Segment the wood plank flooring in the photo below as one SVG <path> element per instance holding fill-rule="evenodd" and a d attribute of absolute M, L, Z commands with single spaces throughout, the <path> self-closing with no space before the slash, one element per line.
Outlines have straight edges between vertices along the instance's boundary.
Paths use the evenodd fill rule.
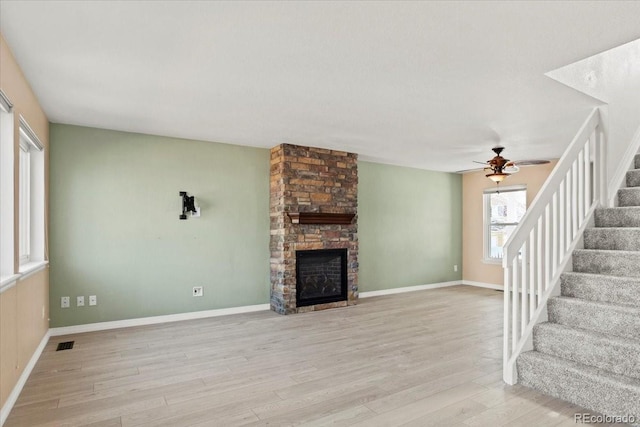
<path fill-rule="evenodd" d="M 502 292 L 459 286 L 359 300 L 358 306 L 287 316 L 263 312 L 51 338 L 5 425 L 12 426 L 255 426 L 324 425 L 357 426 L 574 426 L 574 413 L 587 411 L 520 386 L 505 386 L 501 379 L 502 317 Z M 75 340 L 74 349 L 55 352 L 58 342 Z"/>

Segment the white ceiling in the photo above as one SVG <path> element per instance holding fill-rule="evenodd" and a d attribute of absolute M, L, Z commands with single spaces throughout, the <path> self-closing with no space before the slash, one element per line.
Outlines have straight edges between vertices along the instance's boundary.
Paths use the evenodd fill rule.
<path fill-rule="evenodd" d="M 361 159 L 442 171 L 453 171 L 473 168 L 472 160 L 486 160 L 500 138 L 507 158 L 558 158 L 591 108 L 600 102 L 546 77 L 545 73 L 640 37 L 640 2 L 264 2 L 118 1 L 0 1 L 0 28 L 51 121 L 55 122 L 269 148 L 283 142 L 358 152 Z"/>

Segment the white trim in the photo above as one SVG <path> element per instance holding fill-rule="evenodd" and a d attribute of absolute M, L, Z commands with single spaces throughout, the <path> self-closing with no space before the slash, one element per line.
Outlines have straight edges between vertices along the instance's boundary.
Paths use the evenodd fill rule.
<path fill-rule="evenodd" d="M 4 92 L 0 89 L 0 109 L 7 113 L 10 113 L 12 109 L 13 105 L 9 99 Z"/>
<path fill-rule="evenodd" d="M 4 405 L 0 410 L 0 426 L 2 426 L 8 417 L 22 390 L 27 380 L 40 357 L 50 338 L 50 331 L 47 331 L 27 364 L 13 389 L 9 395 Z"/>
<path fill-rule="evenodd" d="M 640 152 L 640 128 L 639 126 L 633 137 L 617 169 L 610 182 L 609 190 L 608 194 L 610 195 L 609 206 L 614 207 L 617 200 L 618 189 L 626 187 L 626 175 L 628 171 L 634 169 L 635 156 Z"/>
<path fill-rule="evenodd" d="M 445 282 L 405 287 L 388 289 L 373 291 L 367 291 L 359 293 L 359 298 L 366 298 L 387 295 L 410 292 L 423 290 L 440 288 L 454 286 L 462 284 L 460 280 L 455 281 Z"/>
<path fill-rule="evenodd" d="M 21 275 L 19 274 L 14 274 L 7 277 L 3 278 L 0 279 L 0 293 L 2 293 L 7 290 L 13 287 L 17 282 Z"/>
<path fill-rule="evenodd" d="M 112 321 L 53 328 L 50 329 L 50 336 L 57 336 L 115 329 L 164 323 L 188 320 L 200 319 L 213 317 L 261 311 L 266 311 L 270 309 L 270 304 L 259 304 L 257 305 L 235 307 L 203 311 L 183 313 L 167 315 Z"/>
<path fill-rule="evenodd" d="M 492 289 L 498 290 L 502 290 L 504 289 L 503 285 L 499 285 L 490 283 L 478 282 L 476 281 L 462 280 L 462 285 L 472 286 L 477 287 Z"/>
<path fill-rule="evenodd" d="M 37 135 L 32 129 L 22 115 L 19 115 L 20 134 L 32 145 L 32 147 L 39 151 L 43 151 L 44 147 L 43 143 L 40 140 Z"/>
<path fill-rule="evenodd" d="M 33 261 L 20 265 L 20 275 L 19 280 L 23 280 L 32 275 L 44 269 L 49 265 L 49 261 Z"/>
<path fill-rule="evenodd" d="M 499 193 L 510 192 L 527 190 L 527 185 L 525 184 L 517 184 L 517 185 L 495 188 L 496 187 L 486 188 L 483 190 L 483 194 L 490 194 Z"/>

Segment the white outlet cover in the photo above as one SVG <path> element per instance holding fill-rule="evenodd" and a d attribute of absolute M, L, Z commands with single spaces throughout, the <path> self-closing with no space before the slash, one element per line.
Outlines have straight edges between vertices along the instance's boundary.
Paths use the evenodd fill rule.
<path fill-rule="evenodd" d="M 199 297 L 203 296 L 203 287 L 199 286 L 201 287 L 193 287 L 193 296 L 195 297 Z"/>
<path fill-rule="evenodd" d="M 65 297 L 61 297 L 61 308 L 69 308 L 70 306 L 70 297 L 66 296 Z"/>
<path fill-rule="evenodd" d="M 90 295 L 89 298 L 89 304 L 90 306 L 94 306 L 97 305 L 97 296 L 93 295 Z"/>
<path fill-rule="evenodd" d="M 77 296 L 77 306 L 80 307 L 85 305 L 85 301 L 84 296 Z"/>

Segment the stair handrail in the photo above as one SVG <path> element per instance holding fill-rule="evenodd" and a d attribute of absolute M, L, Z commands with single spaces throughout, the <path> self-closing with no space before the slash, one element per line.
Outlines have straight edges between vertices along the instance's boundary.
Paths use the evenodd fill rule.
<path fill-rule="evenodd" d="M 600 109 L 594 108 L 582 125 L 527 210 L 523 218 L 503 247 L 504 293 L 503 380 L 509 384 L 517 383 L 516 360 L 521 352 L 532 349 L 533 327 L 546 316 L 546 304 L 550 296 L 558 293 L 560 275 L 568 268 L 572 253 L 576 247 L 596 208 L 607 204 L 607 181 L 605 140 Z"/>

